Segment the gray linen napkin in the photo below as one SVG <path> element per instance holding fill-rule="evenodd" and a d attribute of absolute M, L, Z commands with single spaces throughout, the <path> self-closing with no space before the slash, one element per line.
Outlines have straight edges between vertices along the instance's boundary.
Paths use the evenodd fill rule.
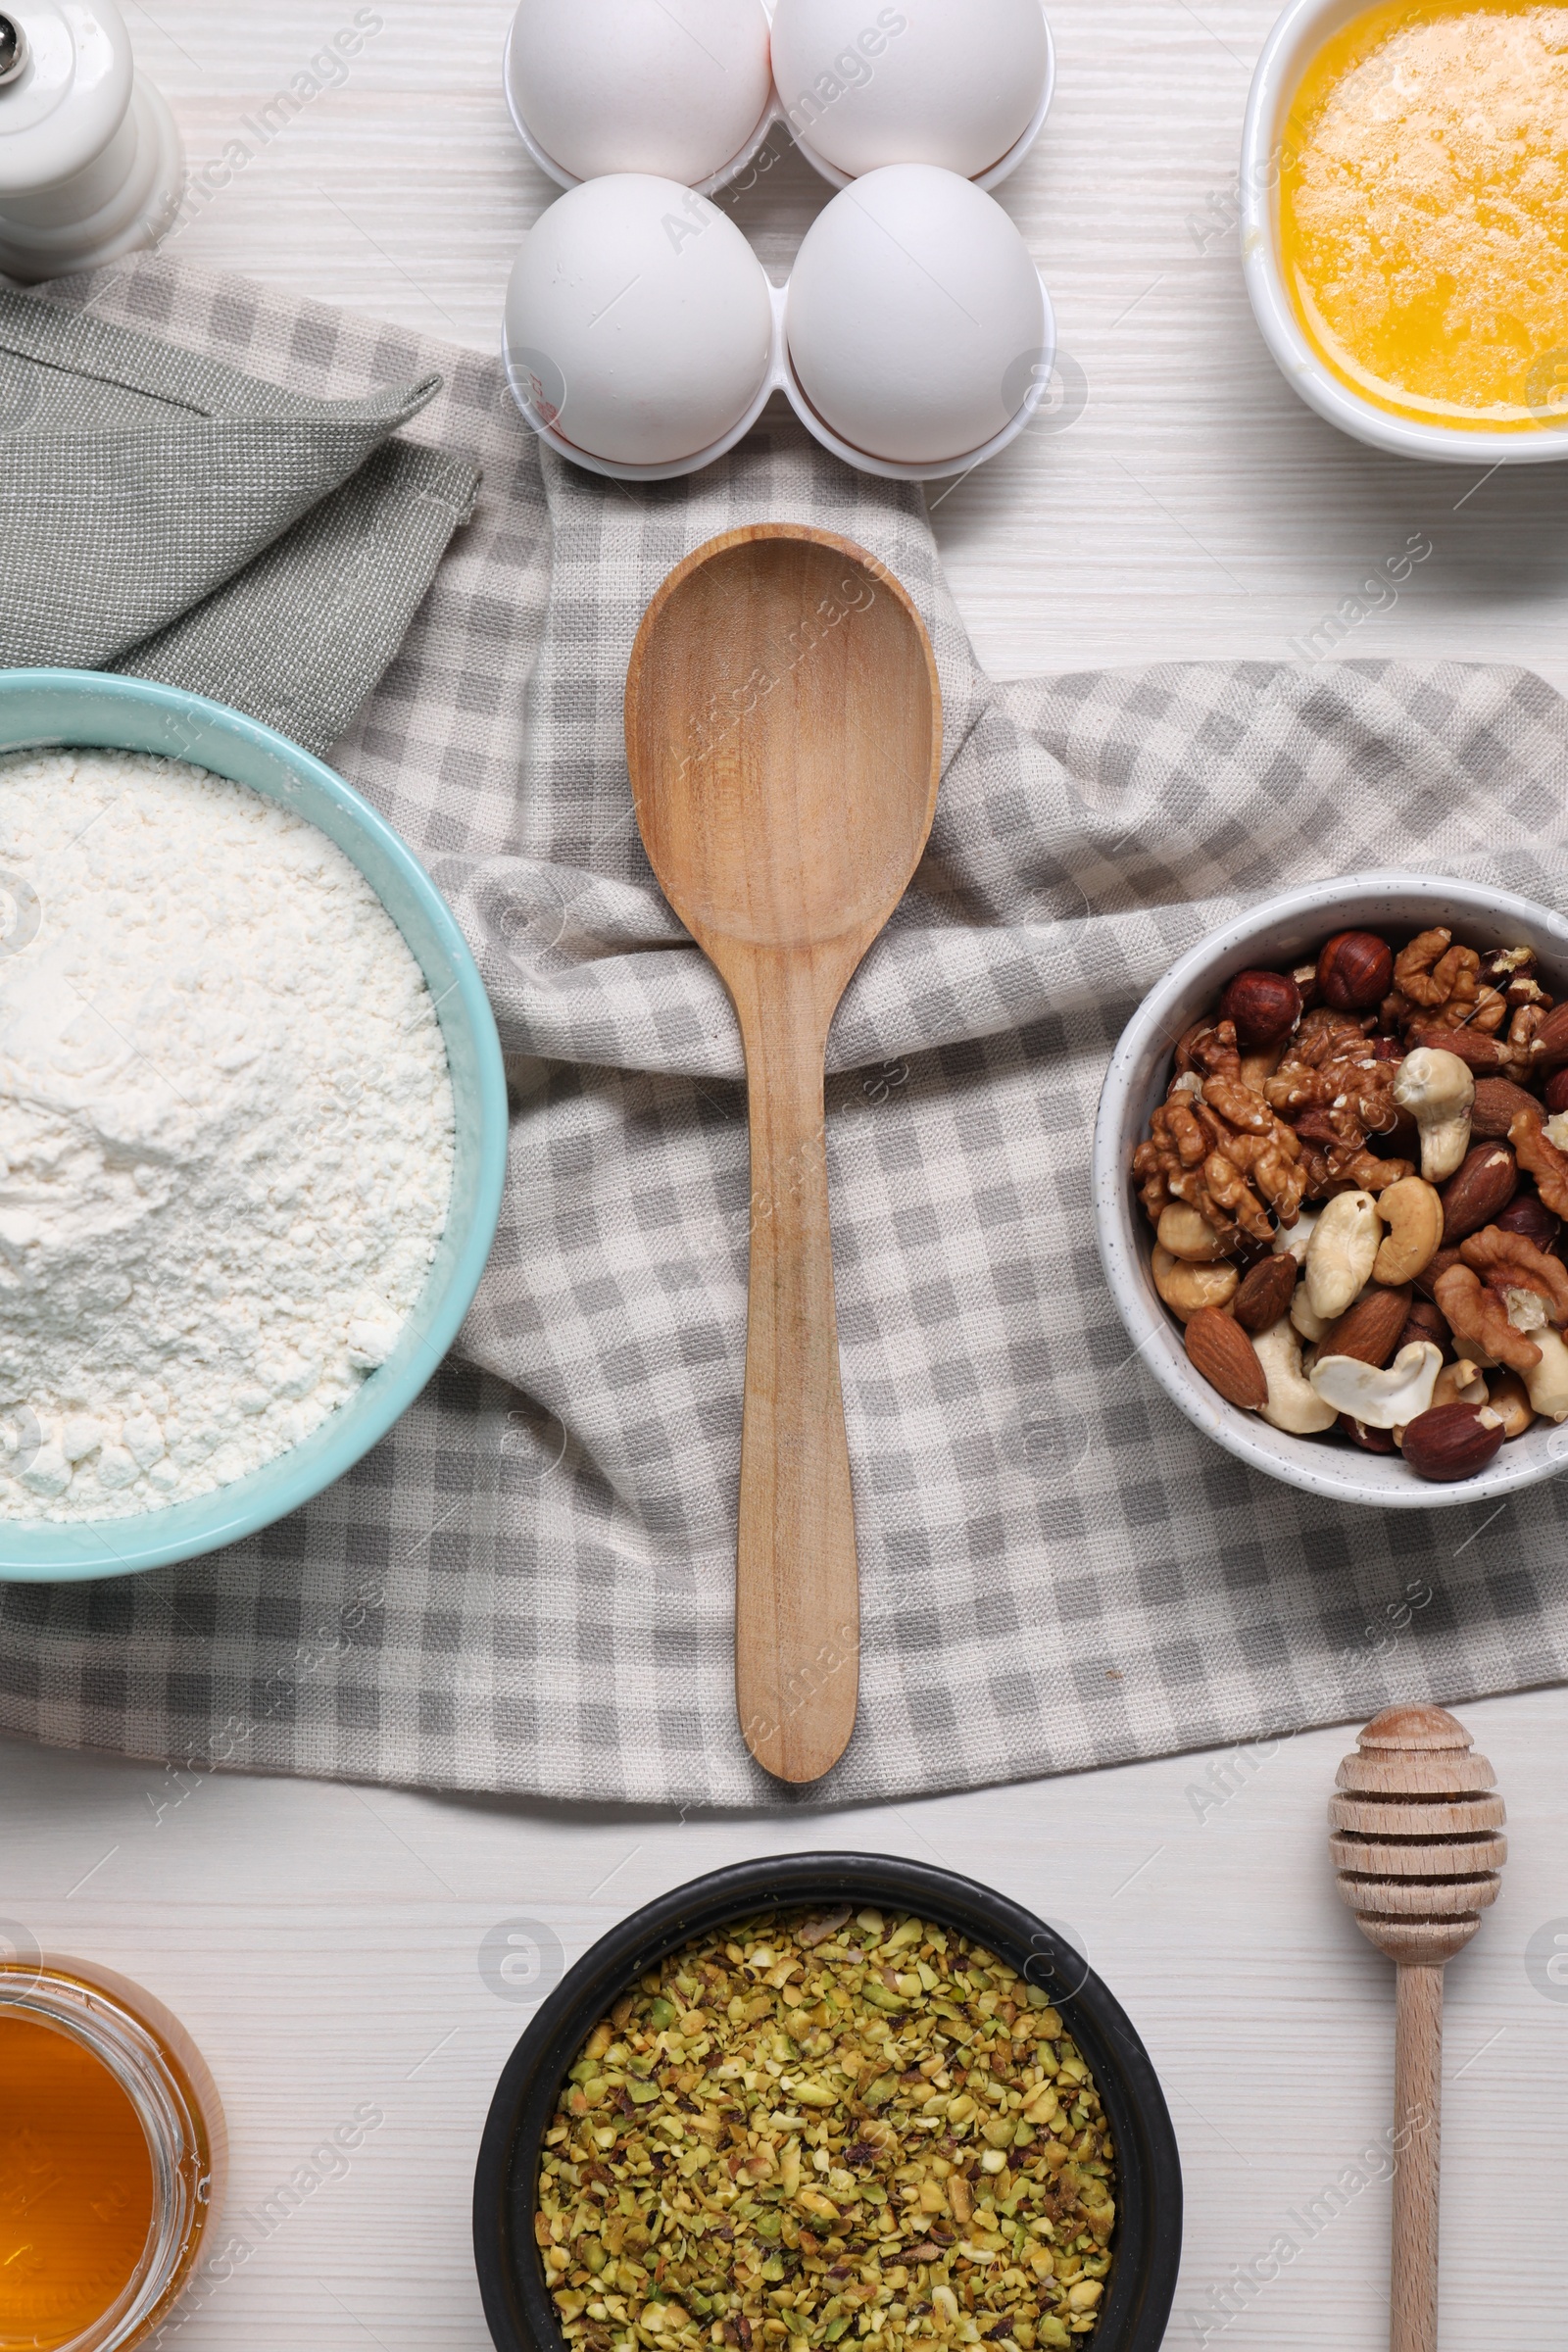
<path fill-rule="evenodd" d="M 1202 664 L 995 686 L 977 667 L 941 576 L 921 499 L 850 473 L 771 416 L 730 461 L 690 482 L 627 491 L 541 459 L 490 363 L 152 261 L 98 283 L 96 311 L 122 319 L 157 305 L 167 333 L 322 398 L 439 366 L 448 388 L 416 423 L 484 466 L 481 505 L 338 761 L 433 866 L 480 957 L 510 1058 L 514 1103 L 511 1181 L 496 1256 L 454 1358 L 388 1443 L 308 1511 L 219 1558 L 93 1590 L 11 1588 L 0 1593 L 0 1727 L 52 1740 L 220 1765 L 587 1798 L 760 1805 L 780 1799 L 741 1745 L 732 1700 L 732 1570 L 750 1195 L 739 1043 L 724 995 L 653 888 L 631 812 L 620 729 L 624 667 L 642 608 L 669 567 L 718 530 L 758 517 L 809 519 L 864 543 L 911 587 L 934 632 L 947 703 L 948 769 L 929 858 L 833 1030 L 829 1128 L 845 1377 L 866 1603 L 860 1731 L 819 1796 L 865 1799 L 1125 1760 L 1369 1715 L 1396 1692 L 1454 1701 L 1568 1676 L 1567 1491 L 1559 1483 L 1476 1511 L 1386 1515 L 1339 1508 L 1253 1476 L 1192 1430 L 1140 1370 L 1102 1280 L 1090 1221 L 1089 1138 L 1106 1054 L 1132 1007 L 1174 957 L 1241 906 L 1277 887 L 1375 862 L 1493 876 L 1558 906 L 1568 903 L 1568 706 L 1526 672 L 1465 666 Z"/>
<path fill-rule="evenodd" d="M 0 286 L 0 664 L 113 668 L 173 684 L 234 705 L 321 753 L 346 729 L 392 658 L 455 530 L 471 513 L 476 475 L 467 462 L 389 437 L 429 403 L 441 379 L 429 371 L 333 402 L 262 380 L 77 307 L 71 283 L 49 295 L 25 295 Z M 239 287 L 213 303 L 210 341 L 220 349 L 246 348 L 254 321 L 250 295 Z M 148 277 L 128 309 L 144 322 L 161 318 L 160 281 Z"/>

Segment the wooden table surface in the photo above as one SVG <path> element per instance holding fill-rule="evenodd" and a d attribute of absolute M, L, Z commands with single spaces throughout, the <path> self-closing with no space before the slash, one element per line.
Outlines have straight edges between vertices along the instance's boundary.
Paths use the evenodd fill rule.
<path fill-rule="evenodd" d="M 472 2156 L 491 2087 L 529 2008 L 493 1959 L 510 1933 L 567 1962 L 626 1910 L 686 1876 L 746 1856 L 828 1843 L 932 1857 L 988 1880 L 1073 1933 L 1136 2019 L 1167 2085 L 1188 2175 L 1188 2252 L 1169 2343 L 1255 2352 L 1371 2352 L 1388 2340 L 1386 2132 L 1392 2100 L 1393 1977 L 1336 1902 L 1323 1814 L 1347 1734 L 1330 1731 L 1238 1757 L 1200 1757 L 866 1812 L 685 1819 L 237 1779 L 172 1784 L 158 1767 L 0 1748 L 0 1924 L 143 1979 L 187 2019 L 223 2086 L 234 2139 L 234 2215 L 255 2252 L 173 2337 L 182 2352 L 482 2352 L 487 2343 L 467 2243 Z M 1568 468 L 1500 473 L 1396 465 L 1343 440 L 1298 406 L 1255 337 L 1240 282 L 1234 174 L 1248 76 L 1273 11 L 1265 0 L 1053 0 L 1060 84 L 1046 141 L 1004 192 L 1052 284 L 1083 412 L 941 498 L 934 518 L 981 657 L 997 673 L 1201 657 L 1284 658 L 1415 532 L 1434 547 L 1397 605 L 1359 623 L 1346 651 L 1518 660 L 1568 685 L 1561 620 Z M 323 88 L 179 237 L 176 251 L 491 350 L 516 240 L 551 193 L 515 143 L 499 93 L 506 0 L 376 0 L 374 31 L 341 86 Z M 1568 2091 L 1568 1695 L 1543 1692 L 1467 1711 L 1509 1798 L 1513 1851 L 1500 1907 L 1449 1977 L 1444 2346 L 1561 2347 L 1568 2295 L 1561 2120 Z M 170 94 L 199 165 L 356 18 L 352 1 L 123 0 L 143 62 Z M 787 158 L 738 207 L 779 275 L 825 191 Z M 263 2215 L 327 2133 L 367 2103 L 384 2117 L 341 2176 Z"/>

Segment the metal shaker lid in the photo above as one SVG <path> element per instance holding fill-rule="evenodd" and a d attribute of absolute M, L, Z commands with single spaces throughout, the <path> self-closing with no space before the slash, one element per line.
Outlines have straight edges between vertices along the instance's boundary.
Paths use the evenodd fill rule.
<path fill-rule="evenodd" d="M 104 151 L 123 121 L 130 102 L 134 69 L 129 33 L 115 0 L 0 0 L 0 201 L 55 186 L 82 171 Z"/>
<path fill-rule="evenodd" d="M 19 79 L 27 62 L 28 53 L 24 35 L 20 25 L 10 17 L 0 14 L 0 88 Z"/>

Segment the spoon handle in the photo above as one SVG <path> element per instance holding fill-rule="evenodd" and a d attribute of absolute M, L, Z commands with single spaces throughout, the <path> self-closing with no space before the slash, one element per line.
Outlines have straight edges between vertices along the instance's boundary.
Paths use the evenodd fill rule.
<path fill-rule="evenodd" d="M 1396 2172 L 1393 2187 L 1393 2245 L 1391 2352 L 1438 2352 L 1440 2143 L 1444 1989 L 1443 1967 L 1400 1965 L 1397 1974 L 1396 2068 Z"/>
<path fill-rule="evenodd" d="M 739 1005 L 748 1049 L 752 1163 L 750 1301 L 737 1561 L 736 1678 L 740 1721 L 751 1753 L 776 1778 L 799 1785 L 818 1780 L 840 1758 L 854 1731 L 858 1704 L 859 1634 L 858 1578 L 852 1485 L 841 1383 L 825 1146 L 824 1077 L 825 1025 L 808 990 L 786 983 Z"/>

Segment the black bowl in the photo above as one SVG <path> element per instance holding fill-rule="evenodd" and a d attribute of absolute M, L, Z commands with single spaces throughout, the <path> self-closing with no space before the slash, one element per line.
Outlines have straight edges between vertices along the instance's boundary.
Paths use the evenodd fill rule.
<path fill-rule="evenodd" d="M 938 1869 L 890 1857 L 831 1853 L 800 1854 L 742 1864 L 691 1882 L 633 1914 L 594 1945 L 540 2007 L 506 2067 L 491 2106 L 477 2165 L 474 2209 L 475 2262 L 489 2328 L 499 2352 L 565 2352 L 531 2226 L 541 2150 L 564 2078 L 592 2030 L 629 1986 L 679 1947 L 722 1925 L 773 1908 L 811 1908 L 849 1899 L 928 1918 L 985 1944 L 1049 1995 L 1094 2075 L 1116 2144 L 1118 2217 L 1109 2291 L 1091 2341 L 1094 2352 L 1157 2352 L 1175 2292 L 1182 2234 L 1182 2181 L 1176 2138 L 1157 2078 L 1137 2033 L 1106 1987 L 1044 1923 L 984 1886 Z"/>

